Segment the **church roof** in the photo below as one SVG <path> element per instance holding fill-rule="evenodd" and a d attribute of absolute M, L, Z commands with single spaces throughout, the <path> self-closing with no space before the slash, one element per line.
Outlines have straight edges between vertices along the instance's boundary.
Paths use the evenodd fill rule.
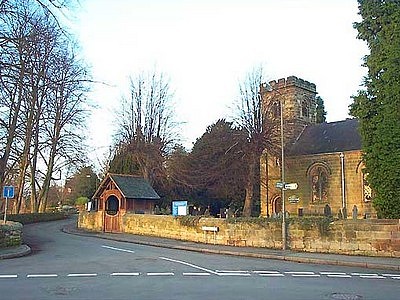
<path fill-rule="evenodd" d="M 345 119 L 347 120 L 329 123 L 324 123 L 312 125 L 308 125 L 294 144 L 287 152 L 287 156 L 293 156 L 317 154 L 338 152 L 356 150 L 361 150 L 361 138 L 358 131 L 358 119 Z"/>
<path fill-rule="evenodd" d="M 109 174 L 110 179 L 114 182 L 123 195 L 127 198 L 142 199 L 152 199 L 156 200 L 160 199 L 160 197 L 151 186 L 144 178 L 128 175 Z"/>

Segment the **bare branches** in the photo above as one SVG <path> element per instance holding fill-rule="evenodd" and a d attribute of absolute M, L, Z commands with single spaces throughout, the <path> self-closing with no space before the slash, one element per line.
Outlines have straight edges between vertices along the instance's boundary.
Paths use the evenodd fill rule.
<path fill-rule="evenodd" d="M 148 74 L 142 73 L 136 76 L 130 78 L 130 89 L 129 98 L 123 98 L 120 110 L 117 117 L 119 121 L 119 128 L 116 137 L 118 146 L 125 145 L 126 149 L 121 152 L 129 155 L 140 175 L 153 182 L 164 175 L 165 156 L 176 141 L 178 136 L 177 131 L 177 124 L 174 120 L 173 115 L 173 106 L 172 101 L 173 95 L 170 89 L 169 80 L 166 79 L 164 73 L 159 73 L 155 72 Z"/>
<path fill-rule="evenodd" d="M 262 88 L 264 82 L 263 68 L 259 66 L 246 75 L 245 79 L 239 85 L 239 99 L 238 101 L 235 120 L 238 126 L 247 132 L 248 140 L 246 152 L 248 169 L 249 170 L 246 188 L 246 195 L 243 213 L 246 216 L 250 216 L 252 211 L 253 201 L 253 190 L 255 182 L 259 182 L 258 177 L 259 160 L 264 148 L 271 152 L 276 153 L 275 141 L 278 124 L 275 118 L 271 118 L 272 114 L 268 113 L 275 106 L 273 101 L 268 102 L 264 101 Z"/>
<path fill-rule="evenodd" d="M 84 156 L 82 147 L 83 135 L 80 129 L 87 113 L 84 109 L 85 94 L 88 89 L 87 85 L 90 81 L 87 77 L 86 67 L 76 59 L 73 51 L 74 45 L 59 31 L 59 25 L 48 11 L 35 8 L 30 0 L 13 8 L 13 14 L 9 15 L 0 14 L 0 34 L 1 38 L 0 49 L 0 110 L 1 124 L 0 131 L 8 146 L 4 148 L 0 168 L 0 186 L 8 166 L 19 165 L 19 172 L 12 180 L 17 181 L 19 193 L 15 210 L 18 212 L 25 189 L 26 177 L 30 176 L 31 211 L 45 211 L 50 182 L 54 178 L 53 173 L 67 164 L 81 160 Z M 48 0 L 48 2 L 40 1 L 39 5 L 50 5 L 57 8 L 65 2 Z M 5 4 L 15 3 L 10 1 Z"/>

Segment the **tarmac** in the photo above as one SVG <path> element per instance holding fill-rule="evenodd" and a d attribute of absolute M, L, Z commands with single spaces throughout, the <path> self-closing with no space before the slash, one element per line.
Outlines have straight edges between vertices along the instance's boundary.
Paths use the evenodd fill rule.
<path fill-rule="evenodd" d="M 69 234 L 98 238 L 115 241 L 166 248 L 214 254 L 229 255 L 255 258 L 280 260 L 301 263 L 331 265 L 387 270 L 400 272 L 400 258 L 388 257 L 353 256 L 347 255 L 320 253 L 314 253 L 252 247 L 229 246 L 200 243 L 150 236 L 145 236 L 122 233 L 108 233 L 88 231 L 76 228 L 76 224 L 62 227 L 62 231 Z M 22 245 L 18 247 L 0 249 L 0 259 L 15 258 L 31 254 L 31 248 L 27 245 Z"/>

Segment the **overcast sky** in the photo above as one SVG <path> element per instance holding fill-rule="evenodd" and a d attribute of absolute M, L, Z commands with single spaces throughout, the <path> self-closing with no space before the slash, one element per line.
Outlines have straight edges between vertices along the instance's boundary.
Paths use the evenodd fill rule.
<path fill-rule="evenodd" d="M 366 45 L 356 38 L 357 33 L 352 22 L 359 21 L 357 0 L 81 0 L 73 28 L 80 42 L 83 56 L 90 66 L 95 80 L 107 82 L 110 86 L 97 85 L 89 97 L 98 104 L 89 128 L 93 148 L 103 149 L 109 145 L 115 116 L 113 112 L 122 94 L 128 91 L 127 77 L 143 71 L 156 69 L 170 76 L 172 88 L 175 92 L 176 111 L 180 121 L 186 122 L 182 127 L 183 142 L 188 147 L 203 134 L 206 128 L 220 118 L 232 116 L 231 106 L 238 93 L 238 82 L 257 65 L 263 65 L 267 79 L 272 80 L 294 75 L 316 84 L 318 93 L 324 99 L 328 122 L 345 119 L 348 115 L 348 106 L 351 102 L 351 98 L 360 88 L 366 69 L 361 67 L 362 59 L 368 52 Z"/>

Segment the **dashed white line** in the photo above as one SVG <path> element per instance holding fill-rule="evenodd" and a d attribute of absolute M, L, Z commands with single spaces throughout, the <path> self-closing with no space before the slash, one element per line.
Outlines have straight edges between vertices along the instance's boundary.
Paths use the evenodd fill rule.
<path fill-rule="evenodd" d="M 202 272 L 185 272 L 184 271 L 183 276 L 208 276 L 212 275 L 210 273 Z"/>
<path fill-rule="evenodd" d="M 148 276 L 172 276 L 176 275 L 172 272 L 150 272 L 145 274 Z"/>
<path fill-rule="evenodd" d="M 27 278 L 54 278 L 59 276 L 56 274 L 29 274 L 28 273 Z"/>
<path fill-rule="evenodd" d="M 346 273 L 342 272 L 320 272 L 321 275 L 324 275 L 330 278 L 352 278 L 352 276 Z"/>
<path fill-rule="evenodd" d="M 251 272 L 254 272 L 252 273 L 259 274 L 280 274 L 280 272 L 279 271 L 275 271 L 259 270 L 255 270 Z"/>
<path fill-rule="evenodd" d="M 215 270 L 215 272 L 220 273 L 248 273 L 248 271 L 246 270 Z"/>
<path fill-rule="evenodd" d="M 348 275 L 347 273 L 341 272 L 318 272 L 322 275 Z"/>
<path fill-rule="evenodd" d="M 67 277 L 95 277 L 99 275 L 95 273 L 70 273 L 72 274 L 68 274 Z"/>
<path fill-rule="evenodd" d="M 319 277 L 322 275 L 318 274 L 313 273 L 315 272 L 301 271 L 302 272 L 294 271 L 290 271 L 288 272 L 284 272 L 285 274 L 292 275 L 292 277 Z"/>
<path fill-rule="evenodd" d="M 112 276 L 139 276 L 140 274 L 141 273 L 135 272 L 130 272 L 132 273 L 124 272 L 117 272 L 109 274 Z"/>
<path fill-rule="evenodd" d="M 386 277 L 377 275 L 360 275 L 360 278 L 369 279 L 386 279 Z"/>
<path fill-rule="evenodd" d="M 121 248 L 118 248 L 110 246 L 103 245 L 100 247 L 104 248 L 117 251 L 131 253 L 136 253 L 132 250 L 125 249 Z"/>
<path fill-rule="evenodd" d="M 18 278 L 18 275 L 16 274 L 3 274 L 5 275 L 0 275 L 0 279 L 14 278 Z"/>
<path fill-rule="evenodd" d="M 256 274 L 257 274 L 262 277 L 284 277 L 285 275 L 277 271 L 258 270 L 254 271 L 251 271 Z"/>
<path fill-rule="evenodd" d="M 168 258 L 164 257 L 158 257 L 163 260 L 164 260 L 181 264 L 192 267 L 196 269 L 197 269 L 216 275 L 220 275 L 217 272 L 204 268 L 200 266 L 195 265 L 190 263 L 178 260 Z"/>
<path fill-rule="evenodd" d="M 219 276 L 250 276 L 252 275 L 248 273 L 244 273 L 230 272 L 232 273 L 228 272 L 220 272 L 216 274 Z"/>
<path fill-rule="evenodd" d="M 315 273 L 314 272 L 304 271 L 299 272 L 297 271 L 288 271 L 283 273 L 286 273 L 284 274 L 297 275 L 315 275 Z"/>
<path fill-rule="evenodd" d="M 321 275 L 317 274 L 292 274 L 292 277 L 321 277 Z"/>
<path fill-rule="evenodd" d="M 378 276 L 378 274 L 376 273 L 351 273 L 352 276 Z"/>

